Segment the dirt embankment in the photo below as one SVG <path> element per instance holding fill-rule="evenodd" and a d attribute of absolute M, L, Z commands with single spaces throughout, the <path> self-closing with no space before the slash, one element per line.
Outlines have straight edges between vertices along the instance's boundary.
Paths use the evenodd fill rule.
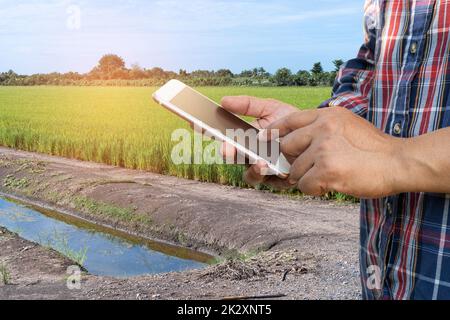
<path fill-rule="evenodd" d="M 358 259 L 358 209 L 356 205 L 340 204 L 309 199 L 291 198 L 253 190 L 246 190 L 185 180 L 137 171 L 0 148 L 0 191 L 25 198 L 93 221 L 147 237 L 160 239 L 230 257 L 249 256 L 262 252 L 251 259 L 211 267 L 205 270 L 120 280 L 85 275 L 81 291 L 68 291 L 65 285 L 65 264 L 60 260 L 61 267 L 46 278 L 41 276 L 35 263 L 29 265 L 33 280 L 17 267 L 12 256 L 2 249 L 0 260 L 7 262 L 12 270 L 12 279 L 17 285 L 0 287 L 0 297 L 12 298 L 35 293 L 42 298 L 60 297 L 117 298 L 218 298 L 226 296 L 283 293 L 289 298 L 359 298 Z M 4 232 L 1 246 L 8 245 L 16 252 L 21 252 L 20 241 L 16 236 Z M 39 253 L 41 265 L 46 265 L 48 249 Z"/>

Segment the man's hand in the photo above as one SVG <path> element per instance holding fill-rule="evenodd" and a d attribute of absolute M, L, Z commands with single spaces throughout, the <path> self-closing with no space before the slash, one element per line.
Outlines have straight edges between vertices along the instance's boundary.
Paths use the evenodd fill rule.
<path fill-rule="evenodd" d="M 290 159 L 294 159 L 289 178 L 289 183 L 297 186 L 303 192 L 310 195 L 319 196 L 331 191 L 335 191 L 363 198 L 377 198 L 398 193 L 396 178 L 400 172 L 401 163 L 396 155 L 403 140 L 395 138 L 384 133 L 362 118 L 343 108 L 335 107 L 323 109 L 298 112 L 269 125 L 267 131 L 263 133 L 263 139 L 270 139 L 270 130 L 279 130 L 279 134 L 282 138 L 281 151 Z"/>
<path fill-rule="evenodd" d="M 249 116 L 257 119 L 251 124 L 260 129 L 266 128 L 274 122 L 299 111 L 298 109 L 290 105 L 271 99 L 262 99 L 245 96 L 237 96 L 235 97 L 224 97 L 222 100 L 222 106 L 227 110 L 236 114 L 240 115 Z M 263 183 L 269 184 L 279 189 L 284 189 L 292 186 L 286 183 L 287 181 L 274 177 L 268 177 L 261 174 L 262 170 L 266 168 L 265 163 L 257 163 L 249 168 L 245 174 L 245 180 L 251 185 L 255 185 Z M 223 155 L 228 158 L 235 158 L 237 150 L 232 146 L 225 143 L 222 148 Z"/>
<path fill-rule="evenodd" d="M 297 187 L 306 194 L 318 196 L 331 191 L 335 191 L 362 198 L 377 198 L 407 192 L 421 192 L 450 194 L 450 127 L 414 138 L 396 138 L 386 134 L 364 119 L 341 107 L 332 107 L 318 110 L 300 111 L 293 107 L 274 100 L 265 100 L 248 97 L 227 97 L 221 102 L 224 108 L 237 114 L 256 117 L 255 126 L 265 130 L 260 134 L 262 139 L 270 139 L 272 130 L 278 130 L 277 135 L 281 136 L 281 150 L 292 164 L 290 176 L 287 181 L 274 177 L 268 177 L 261 175 L 264 164 L 260 163 L 252 166 L 246 173 L 246 181 L 253 185 L 265 183 L 281 189 Z M 237 152 L 232 146 L 224 145 L 223 152 L 225 156 L 234 156 Z"/>

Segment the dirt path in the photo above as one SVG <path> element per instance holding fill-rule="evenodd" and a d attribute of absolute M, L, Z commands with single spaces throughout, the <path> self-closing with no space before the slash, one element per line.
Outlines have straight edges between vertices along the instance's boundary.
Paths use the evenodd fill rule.
<path fill-rule="evenodd" d="M 227 256 L 235 257 L 268 251 L 241 265 L 224 268 L 217 266 L 207 270 L 122 280 L 85 276 L 82 291 L 69 291 L 64 287 L 65 267 L 37 284 L 25 277 L 19 269 L 11 274 L 18 285 L 0 287 L 0 297 L 14 298 L 26 294 L 37 294 L 32 297 L 50 298 L 57 294 L 62 297 L 115 298 L 218 298 L 230 295 L 251 295 L 265 293 L 286 293 L 288 298 L 359 298 L 358 261 L 358 209 L 356 205 L 340 204 L 309 199 L 292 198 L 259 191 L 238 189 L 212 184 L 207 184 L 137 171 L 0 148 L 0 191 L 20 196 L 96 222 L 112 226 L 148 237 L 153 237 Z M 245 273 L 246 268 L 254 275 L 232 278 L 227 270 L 238 269 L 237 274 Z M 3 249 L 0 254 L 0 261 L 10 261 L 11 257 Z M 39 265 L 33 264 L 29 270 L 39 279 L 43 277 L 35 270 Z M 292 269 L 285 281 L 281 281 L 287 267 Z M 60 289 L 50 286 L 46 291 L 44 284 L 57 284 Z M 43 252 L 42 264 L 47 263 Z M 15 270 L 15 262 L 9 262 Z"/>

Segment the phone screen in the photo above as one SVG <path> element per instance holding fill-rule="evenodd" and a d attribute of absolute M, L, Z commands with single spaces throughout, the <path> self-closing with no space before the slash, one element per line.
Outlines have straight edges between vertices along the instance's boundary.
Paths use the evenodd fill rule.
<path fill-rule="evenodd" d="M 191 88 L 186 87 L 170 101 L 174 105 L 205 123 L 209 126 L 218 130 L 224 135 L 230 138 L 242 145 L 247 149 L 255 153 L 268 162 L 275 164 L 274 160 L 279 158 L 280 154 L 275 155 L 275 158 L 272 155 L 272 148 L 276 145 L 278 152 L 280 149 L 276 142 L 258 143 L 253 143 L 258 140 L 256 137 L 259 130 L 247 122 L 235 115 L 227 111 L 217 104 L 206 98 Z M 230 130 L 237 132 L 245 131 L 245 136 L 236 135 L 232 137 L 229 136 Z M 266 150 L 260 150 L 264 148 Z"/>

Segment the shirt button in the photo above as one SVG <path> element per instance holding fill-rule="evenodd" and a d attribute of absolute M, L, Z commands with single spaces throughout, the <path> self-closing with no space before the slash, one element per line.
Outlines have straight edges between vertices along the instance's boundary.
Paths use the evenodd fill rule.
<path fill-rule="evenodd" d="M 393 133 L 398 136 L 401 135 L 402 131 L 402 125 L 400 123 L 396 123 L 393 129 Z"/>
<path fill-rule="evenodd" d="M 416 54 L 417 52 L 417 42 L 413 42 L 411 43 L 410 52 L 412 54 Z"/>
<path fill-rule="evenodd" d="M 390 215 L 394 214 L 393 213 L 392 206 L 390 202 L 388 202 L 387 205 L 387 213 Z"/>

